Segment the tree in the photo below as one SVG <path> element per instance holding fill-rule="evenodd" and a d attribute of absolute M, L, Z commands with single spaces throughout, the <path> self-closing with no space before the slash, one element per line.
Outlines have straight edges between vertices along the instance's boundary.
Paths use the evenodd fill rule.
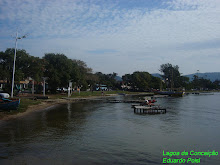
<path fill-rule="evenodd" d="M 81 88 L 81 86 L 83 90 L 88 89 L 87 76 L 89 74 L 91 74 L 92 70 L 91 68 L 88 68 L 85 62 L 78 60 L 74 60 L 67 58 L 64 54 L 60 54 L 48 53 L 43 58 L 45 61 L 45 76 L 49 78 L 47 81 L 49 86 L 52 93 L 55 93 L 57 88 L 60 87 L 68 87 L 69 80 L 70 81 L 72 81 L 76 86 Z"/>
<path fill-rule="evenodd" d="M 88 82 L 88 78 L 91 77 L 92 73 L 92 69 L 87 66 L 85 62 L 80 60 L 74 60 L 76 59 L 72 60 L 72 73 L 71 78 L 72 76 L 72 81 L 76 83 L 74 84 L 79 87 L 82 87 L 82 90 L 84 90 L 88 89 L 88 85 L 92 82 Z"/>
<path fill-rule="evenodd" d="M 162 76 L 166 83 L 167 87 L 172 88 L 176 88 L 185 86 L 189 81 L 190 80 L 186 77 L 182 76 L 181 75 L 179 71 L 179 67 L 178 65 L 174 65 L 174 67 L 172 64 L 166 63 L 168 64 L 162 64 L 160 67 L 159 72 L 160 70 L 163 74 Z"/>
<path fill-rule="evenodd" d="M 40 81 L 41 76 L 42 77 L 44 69 L 44 64 L 42 60 L 42 59 L 30 55 L 24 50 L 19 50 L 18 48 L 16 55 L 17 55 L 16 59 L 15 74 L 15 83 L 19 83 L 20 81 L 30 77 L 36 80 L 36 81 Z M 9 48 L 4 52 L 0 52 L 0 79 L 5 80 L 7 80 L 8 83 L 7 84 L 8 86 L 6 90 L 9 93 L 11 84 L 13 67 L 14 57 L 14 48 Z"/>
<path fill-rule="evenodd" d="M 210 80 L 202 78 L 200 78 L 196 75 L 194 75 L 194 80 L 193 78 L 192 84 L 193 88 L 199 90 L 207 90 L 219 88 L 216 86 L 216 82 L 211 82 Z"/>
<path fill-rule="evenodd" d="M 144 91 L 150 89 L 150 85 L 151 79 L 152 79 L 150 74 L 147 72 L 134 72 L 132 75 L 132 83 L 133 89 L 140 90 L 140 91 Z"/>
<path fill-rule="evenodd" d="M 7 81 L 11 80 L 12 68 L 11 68 L 13 64 L 13 59 L 12 55 L 10 56 L 11 55 L 6 55 L 6 53 L 4 52 L 0 52 L 0 79 L 3 80 L 9 80 Z"/>
<path fill-rule="evenodd" d="M 156 88 L 156 89 L 160 88 L 161 83 L 162 83 L 160 78 L 153 77 L 152 75 L 147 72 L 141 72 L 137 71 L 132 74 L 126 74 L 122 76 L 123 81 L 126 85 L 131 86 L 133 90 L 144 91 L 148 91 L 152 89 L 150 88 Z"/>
<path fill-rule="evenodd" d="M 34 79 L 34 80 L 38 82 L 42 81 L 42 78 L 44 74 L 45 68 L 45 62 L 44 60 L 39 58 L 40 57 L 36 57 L 30 56 L 28 60 L 29 66 L 28 64 L 28 69 L 24 72 L 26 72 L 25 75 L 26 77 L 30 77 Z"/>
<path fill-rule="evenodd" d="M 49 85 L 50 89 L 52 93 L 56 93 L 56 89 L 59 87 L 67 87 L 68 85 L 68 83 L 71 78 L 72 65 L 72 61 L 65 56 L 64 54 L 60 54 L 48 53 L 49 54 L 44 54 L 46 55 L 42 58 L 45 60 L 45 77 L 49 77 L 47 81 Z"/>
<path fill-rule="evenodd" d="M 86 81 L 88 85 L 90 88 L 90 90 L 94 90 L 93 89 L 97 82 L 99 82 L 99 78 L 96 74 L 90 73 L 89 72 L 86 76 Z"/>
<path fill-rule="evenodd" d="M 158 89 L 162 88 L 163 84 L 160 78 L 152 76 L 152 79 L 150 84 L 150 88 L 157 89 Z"/>
<path fill-rule="evenodd" d="M 213 83 L 215 87 L 215 89 L 220 89 L 220 80 L 216 79 Z"/>
<path fill-rule="evenodd" d="M 117 82 L 116 82 L 115 78 L 117 75 L 117 73 L 113 73 L 115 72 L 108 74 L 104 74 L 101 72 L 96 72 L 95 74 L 98 78 L 99 82 L 97 83 L 107 85 L 108 89 L 109 88 L 115 89 L 116 87 Z"/>

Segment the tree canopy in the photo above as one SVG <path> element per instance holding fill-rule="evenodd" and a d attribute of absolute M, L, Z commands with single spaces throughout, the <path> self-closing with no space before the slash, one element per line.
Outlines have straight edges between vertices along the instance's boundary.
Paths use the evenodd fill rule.
<path fill-rule="evenodd" d="M 161 82 L 160 78 L 154 77 L 150 74 L 147 72 L 143 72 L 135 71 L 137 72 L 133 72 L 133 74 L 125 74 L 122 78 L 125 83 L 126 84 L 132 87 L 133 90 L 142 91 L 152 90 L 150 89 L 152 88 L 156 88 L 157 90 L 160 86 Z"/>
<path fill-rule="evenodd" d="M 52 93 L 56 92 L 57 88 L 68 87 L 69 81 L 73 82 L 73 86 L 81 88 L 82 90 L 91 89 L 97 84 L 101 84 L 105 85 L 109 88 L 114 89 L 121 89 L 121 83 L 125 84 L 133 90 L 138 91 L 148 91 L 152 89 L 158 89 L 162 87 L 167 88 L 171 88 L 184 87 L 187 89 L 215 89 L 219 88 L 219 79 L 214 82 L 199 77 L 195 75 L 192 82 L 189 81 L 189 78 L 182 76 L 179 70 L 179 66 L 168 63 L 161 65 L 159 70 L 164 74 L 162 76 L 163 82 L 160 78 L 152 76 L 151 74 L 145 71 L 140 72 L 140 71 L 133 72 L 132 74 L 126 74 L 122 76 L 123 82 L 116 81 L 117 73 L 113 73 L 105 74 L 101 72 L 93 73 L 91 68 L 89 68 L 85 62 L 80 60 L 74 59 L 69 59 L 66 55 L 57 53 L 49 53 L 45 54 L 42 58 L 32 56 L 24 50 L 17 50 L 15 82 L 16 83 L 29 77 L 33 79 L 37 82 L 41 82 L 43 77 L 48 77 L 47 81 L 49 89 Z M 9 87 L 12 79 L 12 75 L 14 56 L 14 48 L 8 48 L 4 52 L 0 52 L 0 80 L 6 80 Z"/>
<path fill-rule="evenodd" d="M 51 92 L 55 94 L 57 87 L 67 87 L 69 82 L 70 81 L 74 82 L 74 85 L 87 89 L 88 74 L 92 74 L 92 69 L 87 67 L 86 63 L 82 61 L 68 58 L 63 54 L 47 53 L 42 59 L 38 57 L 31 56 L 24 50 L 19 50 L 18 48 L 16 55 L 17 55 L 16 59 L 15 76 L 15 83 L 30 77 L 38 82 L 42 81 L 42 77 L 48 77 L 47 81 Z M 9 48 L 4 52 L 0 52 L 0 80 L 6 80 L 10 85 L 12 78 L 13 65 L 14 57 L 14 48 Z"/>
<path fill-rule="evenodd" d="M 33 78 L 37 81 L 39 81 L 43 75 L 44 68 L 44 64 L 43 60 L 37 57 L 32 56 L 28 54 L 25 50 L 17 50 L 16 64 L 15 69 L 16 74 L 15 75 L 15 80 L 18 81 L 22 80 L 28 77 L 32 77 Z M 10 82 L 12 78 L 13 65 L 14 57 L 14 52 L 15 50 L 11 48 L 9 48 L 4 52 L 0 52 L 0 79 L 9 81 Z"/>
<path fill-rule="evenodd" d="M 165 63 L 167 64 L 162 64 L 160 67 L 159 71 L 161 71 L 163 73 L 162 78 L 163 78 L 167 88 L 174 88 L 185 87 L 188 82 L 189 82 L 189 78 L 187 77 L 181 76 L 181 73 L 179 71 L 179 66 L 177 65 L 173 65 L 169 63 Z"/>

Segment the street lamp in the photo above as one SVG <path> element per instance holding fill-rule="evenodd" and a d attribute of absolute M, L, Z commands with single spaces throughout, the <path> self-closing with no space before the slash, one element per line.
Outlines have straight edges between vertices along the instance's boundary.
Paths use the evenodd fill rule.
<path fill-rule="evenodd" d="M 14 85 L 14 81 L 15 67 L 16 56 L 17 42 L 18 39 L 26 38 L 26 36 L 25 35 L 21 37 L 18 37 L 18 31 L 16 32 L 15 45 L 15 51 L 14 58 L 13 69 L 12 82 L 11 96 L 12 99 L 13 97 L 13 93 Z"/>
<path fill-rule="evenodd" d="M 68 97 L 70 97 L 72 93 L 72 80 L 69 80 L 68 93 Z"/>
<path fill-rule="evenodd" d="M 48 78 L 49 77 L 42 77 L 43 81 L 43 96 L 45 96 L 45 88 L 46 90 L 45 82 Z"/>

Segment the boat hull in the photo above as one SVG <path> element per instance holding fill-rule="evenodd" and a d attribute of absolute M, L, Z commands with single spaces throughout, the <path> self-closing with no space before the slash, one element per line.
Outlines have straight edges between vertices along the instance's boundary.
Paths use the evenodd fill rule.
<path fill-rule="evenodd" d="M 183 96 L 185 92 L 181 91 L 156 91 L 155 94 L 164 95 L 174 96 L 179 97 Z"/>
<path fill-rule="evenodd" d="M 20 99 L 15 99 L 6 101 L 2 100 L 0 103 L 0 110 L 6 111 L 7 110 L 17 110 L 18 107 L 20 103 Z"/>

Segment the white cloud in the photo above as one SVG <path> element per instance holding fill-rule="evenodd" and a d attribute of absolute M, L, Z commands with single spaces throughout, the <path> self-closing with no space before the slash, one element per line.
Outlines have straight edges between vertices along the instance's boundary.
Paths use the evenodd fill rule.
<path fill-rule="evenodd" d="M 179 65 L 181 72 L 188 73 L 195 72 L 190 68 L 189 59 L 193 59 L 196 64 L 197 69 L 204 70 L 211 68 L 209 65 L 201 64 L 196 60 L 199 56 L 209 61 L 211 61 L 206 55 L 216 55 L 219 51 L 218 46 L 214 47 L 210 44 L 206 44 L 206 49 L 202 50 L 204 45 L 197 44 L 196 49 L 192 49 L 191 43 L 204 43 L 208 41 L 214 41 L 220 39 L 220 34 L 219 30 L 220 24 L 220 0 L 180 0 L 164 1 L 165 8 L 149 8 L 149 6 L 122 8 L 111 1 L 90 1 L 56 0 L 52 1 L 38 0 L 21 0 L 15 2 L 11 0 L 2 0 L 0 3 L 0 23 L 1 27 L 0 32 L 1 43 L 3 43 L 5 38 L 9 38 L 11 34 L 14 34 L 18 25 L 21 32 L 30 34 L 28 39 L 22 41 L 20 45 L 31 54 L 38 56 L 43 56 L 43 54 L 48 52 L 63 53 L 67 55 L 71 58 L 77 58 L 83 60 L 96 71 L 111 72 L 115 72 L 122 74 L 139 70 L 145 70 L 151 72 L 157 72 L 160 64 L 167 62 Z M 110 53 L 102 55 L 88 52 L 92 50 L 114 50 Z M 6 49 L 10 45 L 7 42 Z M 1 45 L 1 51 L 5 47 Z M 220 69 L 214 66 L 213 69 Z M 11 48 L 14 44 L 12 41 Z"/>

